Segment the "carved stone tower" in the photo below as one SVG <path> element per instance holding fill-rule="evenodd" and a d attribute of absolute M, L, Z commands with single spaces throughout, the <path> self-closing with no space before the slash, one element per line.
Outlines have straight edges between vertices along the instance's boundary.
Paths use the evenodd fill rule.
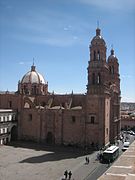
<path fill-rule="evenodd" d="M 110 88 L 111 99 L 110 110 L 110 140 L 113 144 L 117 139 L 120 133 L 120 101 L 121 100 L 120 93 L 120 89 L 119 66 L 118 60 L 114 53 L 114 51 L 115 50 L 111 49 L 111 54 L 108 58 L 109 73 L 109 77 L 108 81 Z"/>
<path fill-rule="evenodd" d="M 90 94 L 100 94 L 107 93 L 108 87 L 108 74 L 109 76 L 108 66 L 106 62 L 106 44 L 104 40 L 101 35 L 100 30 L 98 27 L 96 30 L 96 36 L 92 39 L 91 44 L 89 48 L 90 48 L 90 59 L 88 69 L 88 78 L 87 93 Z"/>
<path fill-rule="evenodd" d="M 101 147 L 110 143 L 109 141 L 110 123 L 110 94 L 108 80 L 109 73 L 109 69 L 108 65 L 106 61 L 106 50 L 107 50 L 105 41 L 104 40 L 101 35 L 100 29 L 98 27 L 96 30 L 96 36 L 93 38 L 89 47 L 90 51 L 90 59 L 89 64 L 87 70 L 88 70 L 88 74 L 87 95 L 87 108 L 86 129 L 86 143 L 95 143 L 99 145 Z M 94 138 L 92 137 L 92 133 L 96 133 L 95 134 Z"/>

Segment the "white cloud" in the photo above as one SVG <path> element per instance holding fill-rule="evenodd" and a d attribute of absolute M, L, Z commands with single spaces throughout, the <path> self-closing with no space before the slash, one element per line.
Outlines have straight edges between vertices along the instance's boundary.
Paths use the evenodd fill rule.
<path fill-rule="evenodd" d="M 46 44 L 52 46 L 56 46 L 63 47 L 70 46 L 80 41 L 79 40 L 76 36 L 61 36 L 53 37 L 55 36 L 49 37 L 38 36 L 34 36 L 28 35 L 30 36 L 24 35 L 17 35 L 13 36 L 13 37 L 18 39 L 22 41 L 25 41 L 31 43 L 42 44 Z M 18 64 L 23 65 L 24 62 L 21 62 Z"/>
<path fill-rule="evenodd" d="M 19 62 L 19 65 L 24 65 L 24 62 L 20 61 L 22 62 Z"/>
<path fill-rule="evenodd" d="M 77 36 L 73 36 L 73 39 L 77 40 L 79 38 Z"/>
<path fill-rule="evenodd" d="M 66 27 L 64 27 L 64 31 L 68 31 L 69 29 Z"/>
<path fill-rule="evenodd" d="M 20 60 L 19 65 L 30 65 L 31 64 L 32 66 L 32 61 L 21 61 Z"/>
<path fill-rule="evenodd" d="M 131 75 L 121 75 L 122 78 L 127 78 L 125 79 L 132 78 L 134 77 Z"/>
<path fill-rule="evenodd" d="M 76 43 L 77 43 L 81 42 L 79 37 L 77 36 L 84 36 L 86 30 L 90 29 L 90 25 L 87 23 L 83 21 L 83 25 L 82 23 L 80 27 L 80 20 L 76 18 L 78 17 L 73 17 L 68 14 L 64 14 L 60 12 L 52 12 L 48 10 L 44 11 L 46 12 L 41 12 L 37 14 L 34 12 L 30 12 L 25 16 L 17 18 L 17 23 L 19 28 L 20 26 L 21 30 L 22 31 L 13 35 L 12 33 L 12 37 L 21 40 L 28 42 L 44 44 L 47 44 L 53 46 L 70 46 Z"/>

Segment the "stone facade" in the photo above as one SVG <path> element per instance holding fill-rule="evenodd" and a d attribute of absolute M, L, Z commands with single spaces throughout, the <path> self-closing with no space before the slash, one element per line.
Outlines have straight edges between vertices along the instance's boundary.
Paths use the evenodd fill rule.
<path fill-rule="evenodd" d="M 114 54 L 114 49 L 111 50 L 111 54 L 106 60 L 106 44 L 101 35 L 100 29 L 96 28 L 96 36 L 92 40 L 90 46 L 90 59 L 88 63 L 88 81 L 86 94 L 72 94 L 61 95 L 48 92 L 48 85 L 40 75 L 38 81 L 32 80 L 35 78 L 35 66 L 33 65 L 30 72 L 26 74 L 18 84 L 18 91 L 14 94 L 5 93 L 0 95 L 0 108 L 12 108 L 18 111 L 18 139 L 33 140 L 39 142 L 59 144 L 82 146 L 96 146 L 101 147 L 114 142 L 118 137 L 120 133 L 120 90 L 119 67 L 118 60 Z"/>

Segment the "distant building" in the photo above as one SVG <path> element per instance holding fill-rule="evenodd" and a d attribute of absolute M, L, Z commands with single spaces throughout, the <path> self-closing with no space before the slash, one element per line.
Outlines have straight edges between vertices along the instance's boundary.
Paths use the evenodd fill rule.
<path fill-rule="evenodd" d="M 124 111 L 135 111 L 135 103 L 123 102 L 121 102 L 121 110 Z"/>
<path fill-rule="evenodd" d="M 111 53 L 107 60 L 106 55 L 106 51 L 107 49 L 105 41 L 101 35 L 100 29 L 96 28 L 96 33 L 91 42 L 89 47 L 90 53 L 90 59 L 88 63 L 88 77 L 87 90 L 86 94 L 73 94 L 75 93 L 61 95 L 48 92 L 48 83 L 44 80 L 43 76 L 39 74 L 33 64 L 30 71 L 26 73 L 18 84 L 18 91 L 14 94 L 5 93 L 0 95 L 0 108 L 10 108 L 18 111 L 18 139 L 32 140 L 45 143 L 58 144 L 73 145 L 87 147 L 93 146 L 100 147 L 107 145 L 110 143 L 114 143 L 119 136 L 120 132 L 120 89 L 119 66 L 118 60 L 114 53 L 114 49 L 111 49 Z"/>
<path fill-rule="evenodd" d="M 0 109 L 0 144 L 3 145 L 1 144 L 6 144 L 12 140 L 10 139 L 14 140 L 17 139 L 17 129 L 16 116 L 16 112 L 10 109 Z"/>
<path fill-rule="evenodd" d="M 122 111 L 121 114 L 121 129 L 126 130 L 131 130 L 131 129 L 135 131 L 135 112 L 132 112 L 132 113 L 129 111 Z"/>

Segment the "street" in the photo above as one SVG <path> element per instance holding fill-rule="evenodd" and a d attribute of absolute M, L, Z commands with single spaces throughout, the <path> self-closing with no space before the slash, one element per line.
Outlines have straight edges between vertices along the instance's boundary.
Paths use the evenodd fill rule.
<path fill-rule="evenodd" d="M 114 163 L 109 164 L 111 165 L 109 166 L 108 164 L 104 164 L 100 163 L 101 164 L 98 164 L 96 168 L 91 172 L 89 174 L 84 180 L 97 180 L 98 178 L 99 177 Z M 130 142 L 130 144 L 133 142 L 135 137 L 132 135 L 131 135 L 124 133 L 124 135 L 126 138 L 127 136 Z M 118 141 L 119 143 L 119 149 L 120 147 L 119 152 L 119 156 L 123 153 L 122 150 L 123 145 L 122 141 Z"/>

